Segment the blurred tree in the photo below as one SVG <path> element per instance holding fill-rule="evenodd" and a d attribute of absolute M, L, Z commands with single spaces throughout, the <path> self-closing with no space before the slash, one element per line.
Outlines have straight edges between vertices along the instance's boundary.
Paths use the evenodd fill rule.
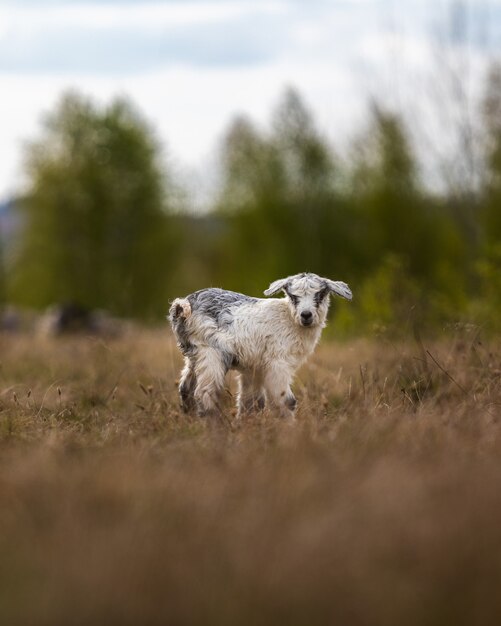
<path fill-rule="evenodd" d="M 399 117 L 374 105 L 371 123 L 367 132 L 359 139 L 352 167 L 351 196 L 358 222 L 365 224 L 365 230 L 353 252 L 362 262 L 367 283 L 386 285 L 386 297 L 394 300 L 388 305 L 397 322 L 409 317 L 424 319 L 443 312 L 449 302 L 449 311 L 461 303 L 464 287 L 462 272 L 464 263 L 463 244 L 453 219 L 447 212 L 444 205 L 425 191 L 421 184 L 418 166 L 403 123 Z M 368 319 L 376 313 L 367 306 L 368 299 L 361 305 Z M 399 285 L 389 285 L 394 278 Z M 388 322 L 386 311 L 384 325 Z"/>
<path fill-rule="evenodd" d="M 438 22 L 431 37 L 430 51 L 434 57 L 421 92 L 412 88 L 412 106 L 416 107 L 416 113 L 422 106 L 421 112 L 407 118 L 420 127 L 416 137 L 423 149 L 423 164 L 434 184 L 443 188 L 447 199 L 448 212 L 452 214 L 463 239 L 472 266 L 478 249 L 480 234 L 479 203 L 483 182 L 484 166 L 482 158 L 482 137 L 480 119 L 478 112 L 478 68 L 477 53 L 480 48 L 486 53 L 489 47 L 489 23 L 487 7 L 480 9 L 473 0 L 448 0 L 443 5 L 443 18 Z"/>
<path fill-rule="evenodd" d="M 484 233 L 486 242 L 489 247 L 496 246 L 501 246 L 501 64 L 494 64 L 491 69 L 487 82 L 484 100 L 484 121 L 487 135 L 486 156 L 487 175 L 485 212 L 484 219 Z"/>
<path fill-rule="evenodd" d="M 340 245 L 343 232 L 337 233 L 333 223 L 341 204 L 337 189 L 338 175 L 332 151 L 325 139 L 316 129 L 312 115 L 308 110 L 296 90 L 288 89 L 285 94 L 274 115 L 272 141 L 282 158 L 286 196 L 284 206 L 286 223 L 292 222 L 287 235 L 290 239 L 292 259 L 295 268 L 302 269 L 314 268 L 319 272 L 329 273 L 340 259 Z"/>
<path fill-rule="evenodd" d="M 260 290 L 270 279 L 307 269 L 326 274 L 341 270 L 337 263 L 342 256 L 342 245 L 336 247 L 336 237 L 342 242 L 342 230 L 333 226 L 334 215 L 342 203 L 336 190 L 337 173 L 330 147 L 316 129 L 311 116 L 297 92 L 291 89 L 287 91 L 274 114 L 271 132 L 263 134 L 247 120 L 240 118 L 232 124 L 224 142 L 222 158 L 224 183 L 219 205 L 221 214 L 227 216 L 229 226 L 224 252 L 232 258 L 235 282 L 249 275 L 249 289 Z M 248 272 L 248 259 L 254 259 L 253 273 Z"/>
<path fill-rule="evenodd" d="M 380 244 L 383 250 L 388 250 L 404 259 L 412 275 L 429 279 L 433 277 L 435 266 L 442 256 L 452 254 L 453 241 L 457 243 L 458 234 L 450 217 L 444 209 L 443 202 L 439 202 L 424 189 L 419 173 L 419 168 L 402 121 L 399 117 L 376 107 L 374 111 L 374 127 L 375 151 L 371 174 L 368 179 L 372 181 L 368 187 L 369 201 L 382 238 Z M 451 241 L 447 241 L 447 234 L 451 235 Z"/>
<path fill-rule="evenodd" d="M 283 176 L 279 155 L 269 141 L 263 137 L 249 120 L 243 117 L 238 117 L 231 125 L 224 141 L 222 159 L 224 182 L 224 207 L 225 213 L 230 214 L 258 205 L 270 196 L 274 196 L 281 183 Z"/>
<path fill-rule="evenodd" d="M 375 259 L 389 253 L 396 255 L 402 259 L 412 273 L 417 274 L 427 271 L 428 255 L 423 254 L 423 247 L 430 244 L 422 239 L 423 230 L 427 230 L 426 217 L 422 200 L 422 191 L 419 186 L 418 169 L 401 120 L 397 115 L 385 111 L 375 104 L 372 111 L 372 119 L 367 133 L 360 138 L 358 156 L 355 160 L 352 188 L 355 202 L 365 214 L 366 223 L 369 227 L 364 245 L 368 263 L 373 264 Z"/>
<path fill-rule="evenodd" d="M 150 128 L 126 100 L 118 99 L 106 108 L 99 108 L 79 94 L 69 92 L 46 119 L 42 136 L 27 147 L 25 164 L 30 187 L 22 203 L 25 223 L 24 234 L 15 267 L 14 294 L 16 300 L 28 305 L 43 306 L 55 301 L 74 301 L 89 307 L 105 307 L 119 314 L 147 316 L 165 308 L 167 271 L 172 250 L 166 206 L 166 187 L 159 164 L 159 150 Z"/>
<path fill-rule="evenodd" d="M 276 236 L 276 226 L 271 227 L 274 217 L 282 202 L 283 178 L 282 164 L 275 148 L 247 119 L 238 118 L 231 125 L 223 143 L 222 156 L 223 186 L 221 196 L 218 201 L 218 212 L 227 223 L 228 227 L 221 246 L 222 272 L 224 279 L 230 287 L 241 290 L 249 289 L 252 293 L 262 288 L 268 273 L 278 271 L 276 267 L 284 258 L 280 243 L 280 239 L 274 243 Z M 252 259 L 253 271 L 249 271 L 248 263 Z"/>
<path fill-rule="evenodd" d="M 4 254 L 2 236 L 1 227 L 0 223 L 0 308 L 6 301 L 7 296 L 6 293 L 6 286 L 5 267 Z"/>
<path fill-rule="evenodd" d="M 222 238 L 220 270 L 226 283 L 237 289 L 250 289 L 256 294 L 271 278 L 307 270 L 358 283 L 361 303 L 350 306 L 350 314 L 340 305 L 340 327 L 364 327 L 365 320 L 376 320 L 382 326 L 420 319 L 435 323 L 464 305 L 464 282 L 462 277 L 465 267 L 464 243 L 459 230 L 443 199 L 433 197 L 422 185 L 418 164 L 401 117 L 373 105 L 371 124 L 360 138 L 352 158 L 344 168 L 335 159 L 326 141 L 317 131 L 310 114 L 295 91 L 289 89 L 276 110 L 270 132 L 262 132 L 246 119 L 236 119 L 228 132 L 223 148 L 224 189 L 219 204 L 219 214 L 228 228 Z"/>
<path fill-rule="evenodd" d="M 499 310 L 501 306 L 501 63 L 493 64 L 488 75 L 483 102 L 483 119 L 485 131 L 485 185 L 483 190 L 482 217 L 481 223 L 482 231 L 482 247 L 479 258 L 476 264 L 477 273 L 476 290 L 478 299 L 473 304 L 472 312 L 475 318 L 485 327 L 499 332 L 501 328 L 499 317 Z"/>

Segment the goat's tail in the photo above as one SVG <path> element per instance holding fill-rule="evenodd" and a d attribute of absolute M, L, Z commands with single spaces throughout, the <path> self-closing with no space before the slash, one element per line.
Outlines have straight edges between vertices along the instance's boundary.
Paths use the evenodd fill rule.
<path fill-rule="evenodd" d="M 181 320 L 185 320 L 191 316 L 192 312 L 190 303 L 187 298 L 176 298 L 173 302 L 170 308 L 169 313 L 169 319 L 172 325 Z"/>

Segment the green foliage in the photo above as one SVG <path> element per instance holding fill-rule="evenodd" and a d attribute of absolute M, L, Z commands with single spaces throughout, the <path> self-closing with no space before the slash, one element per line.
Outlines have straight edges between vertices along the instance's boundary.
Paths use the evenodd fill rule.
<path fill-rule="evenodd" d="M 501 332 L 501 320 L 499 314 L 501 307 L 501 242 L 496 246 L 490 247 L 489 254 L 480 259 L 477 264 L 478 288 L 477 297 L 473 303 L 470 311 L 472 319 L 484 328 L 491 331 L 497 332 Z"/>
<path fill-rule="evenodd" d="M 344 208 L 344 204 L 336 189 L 337 170 L 333 156 L 327 144 L 315 128 L 310 114 L 295 91 L 289 90 L 274 115 L 272 130 L 268 133 L 259 132 L 249 121 L 237 119 L 228 132 L 223 150 L 224 185 L 219 202 L 219 213 L 228 220 L 228 233 L 223 245 L 224 255 L 231 259 L 232 271 L 229 283 L 260 291 L 275 277 L 307 269 L 334 267 L 342 255 L 342 242 L 336 233 L 336 221 Z M 253 271 L 249 273 L 249 259 L 253 259 Z"/>
<path fill-rule="evenodd" d="M 13 297 L 24 304 L 43 306 L 55 301 L 75 301 L 90 307 L 106 307 L 117 313 L 143 316 L 153 314 L 161 305 L 162 295 L 165 310 L 165 269 L 168 265 L 171 238 L 165 202 L 165 186 L 159 162 L 159 151 L 150 129 L 126 100 L 117 100 L 107 107 L 99 108 L 78 94 L 70 93 L 63 98 L 54 112 L 46 118 L 42 137 L 28 146 L 26 164 L 30 185 L 22 204 L 26 226 L 15 269 Z"/>
<path fill-rule="evenodd" d="M 4 260 L 4 252 L 3 247 L 2 234 L 0 230 L 0 307 L 5 303 L 7 296 L 6 292 L 7 288 L 6 282 Z"/>
<path fill-rule="evenodd" d="M 288 91 L 275 113 L 270 133 L 261 132 L 247 120 L 238 119 L 229 130 L 223 150 L 224 188 L 219 203 L 219 213 L 228 223 L 227 235 L 222 242 L 222 258 L 231 259 L 231 267 L 221 275 L 226 285 L 259 293 L 271 279 L 306 269 L 354 284 L 355 298 L 353 303 L 336 307 L 333 326 L 337 333 L 366 332 L 376 329 L 399 329 L 419 326 L 432 327 L 465 309 L 466 245 L 446 203 L 426 192 L 422 186 L 417 163 L 402 119 L 374 105 L 369 127 L 357 140 L 350 161 L 343 163 L 335 157 L 328 145 L 315 128 L 312 118 L 296 92 Z"/>
<path fill-rule="evenodd" d="M 501 64 L 492 66 L 487 83 L 483 105 L 484 125 L 486 130 L 485 185 L 483 192 L 483 201 L 480 213 L 480 223 L 482 231 L 481 252 L 475 262 L 476 296 L 471 307 L 470 314 L 473 319 L 484 328 L 497 332 L 501 331 L 499 312 L 501 305 Z"/>
<path fill-rule="evenodd" d="M 501 66 L 495 66 L 487 80 L 482 112 L 485 169 L 482 187 L 475 196 L 458 193 L 432 193 L 423 182 L 414 146 L 402 117 L 374 103 L 365 129 L 359 133 L 346 158 L 340 158 L 317 128 L 313 116 L 295 90 L 287 90 L 265 129 L 240 116 L 229 127 L 221 149 L 221 188 L 212 210 L 202 215 L 170 211 L 172 182 L 162 176 L 152 131 L 126 101 L 117 101 L 103 109 L 75 94 L 68 94 L 46 121 L 43 137 L 28 147 L 26 168 L 31 187 L 22 202 L 26 227 L 9 288 L 16 301 L 40 307 L 54 301 L 71 300 L 139 317 L 164 313 L 170 298 L 210 285 L 258 294 L 275 278 L 306 270 L 348 282 L 354 291 L 353 303 L 336 302 L 330 326 L 337 335 L 379 332 L 395 334 L 442 329 L 451 323 L 471 320 L 491 330 L 501 330 L 498 320 L 501 292 Z"/>
<path fill-rule="evenodd" d="M 484 107 L 484 116 L 488 139 L 486 161 L 486 198 L 484 214 L 484 223 L 485 243 L 488 248 L 497 246 L 501 240 L 501 65 L 496 65 L 492 69 L 485 96 Z"/>

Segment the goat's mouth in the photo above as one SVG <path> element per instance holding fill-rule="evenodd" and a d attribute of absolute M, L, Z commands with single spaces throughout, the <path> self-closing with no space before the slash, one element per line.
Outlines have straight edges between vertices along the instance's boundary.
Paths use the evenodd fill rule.
<path fill-rule="evenodd" d="M 309 327 L 313 325 L 313 320 L 311 319 L 309 320 L 301 320 L 300 324 L 304 327 Z"/>

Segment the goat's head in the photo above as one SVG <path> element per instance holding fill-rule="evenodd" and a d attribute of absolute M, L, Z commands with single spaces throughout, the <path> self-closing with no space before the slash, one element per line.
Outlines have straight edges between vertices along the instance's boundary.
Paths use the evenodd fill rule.
<path fill-rule="evenodd" d="M 264 293 L 267 297 L 282 291 L 286 294 L 291 312 L 297 323 L 305 327 L 313 327 L 324 323 L 329 305 L 329 295 L 334 294 L 350 300 L 352 299 L 352 292 L 346 283 L 323 278 L 311 273 L 303 273 L 274 281 Z"/>

